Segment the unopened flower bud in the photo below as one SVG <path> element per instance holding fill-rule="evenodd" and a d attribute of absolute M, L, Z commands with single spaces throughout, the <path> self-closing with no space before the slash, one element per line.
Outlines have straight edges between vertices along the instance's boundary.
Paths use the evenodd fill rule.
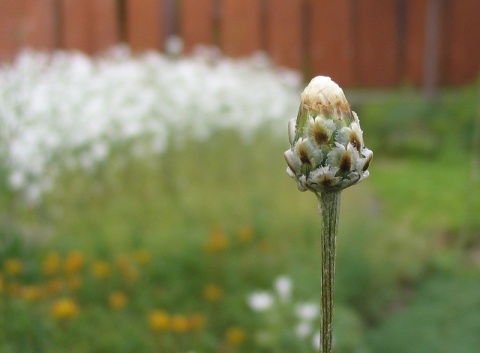
<path fill-rule="evenodd" d="M 291 148 L 285 152 L 284 156 L 288 165 L 287 174 L 296 180 L 299 190 L 303 191 L 310 190 L 316 193 L 331 190 L 341 190 L 368 177 L 369 173 L 367 169 L 373 156 L 373 152 L 365 147 L 359 119 L 356 113 L 352 111 L 341 88 L 328 77 L 318 76 L 312 80 L 301 95 L 301 102 L 298 113 L 297 118 L 289 120 L 288 131 Z"/>

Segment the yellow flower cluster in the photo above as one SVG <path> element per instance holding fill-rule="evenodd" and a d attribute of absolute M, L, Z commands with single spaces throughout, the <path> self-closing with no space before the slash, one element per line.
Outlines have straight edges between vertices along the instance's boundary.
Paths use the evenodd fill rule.
<path fill-rule="evenodd" d="M 147 266 L 151 258 L 150 252 L 144 249 L 138 249 L 130 255 L 120 255 L 115 262 L 109 262 L 103 259 L 99 259 L 87 262 L 85 254 L 81 251 L 75 250 L 63 255 L 55 251 L 48 252 L 38 264 L 33 260 L 26 261 L 15 257 L 5 259 L 0 267 L 0 295 L 6 295 L 13 298 L 20 298 L 27 302 L 40 302 L 51 307 L 49 312 L 52 317 L 62 320 L 75 318 L 80 314 L 80 308 L 76 299 L 80 291 L 86 283 L 104 288 L 102 294 L 111 310 L 119 310 L 127 306 L 129 301 L 126 293 L 122 290 L 113 288 L 106 293 L 107 286 L 102 284 L 116 283 L 120 286 L 129 285 L 138 279 L 139 275 L 137 268 Z M 110 282 L 105 281 L 112 277 Z"/>
<path fill-rule="evenodd" d="M 190 315 L 170 314 L 164 310 L 157 309 L 151 312 L 149 316 L 149 324 L 151 329 L 156 332 L 161 332 L 170 331 L 178 333 L 184 333 L 198 330 L 204 327 L 205 323 L 205 315 L 197 313 Z"/>
<path fill-rule="evenodd" d="M 106 261 L 100 260 L 96 260 L 92 265 L 92 273 L 96 278 L 101 279 L 103 279 L 108 278 L 111 272 L 110 265 Z"/>
<path fill-rule="evenodd" d="M 110 307 L 116 310 L 119 310 L 123 308 L 127 305 L 128 299 L 127 295 L 124 293 L 120 291 L 115 291 L 110 294 L 108 298 L 108 302 Z"/>
<path fill-rule="evenodd" d="M 51 315 L 57 319 L 62 320 L 71 319 L 77 316 L 79 312 L 79 308 L 77 304 L 73 299 L 65 297 L 59 299 L 54 302 L 51 308 Z"/>
<path fill-rule="evenodd" d="M 50 252 L 45 258 L 42 264 L 42 271 L 45 276 L 52 276 L 57 274 L 61 267 L 61 259 L 60 255 L 56 252 Z"/>
<path fill-rule="evenodd" d="M 18 259 L 14 258 L 10 259 L 7 259 L 4 266 L 5 266 L 5 273 L 9 275 L 14 276 L 18 275 L 23 271 L 24 265 L 22 261 Z"/>
<path fill-rule="evenodd" d="M 82 268 L 84 266 L 85 258 L 83 253 L 79 251 L 74 251 L 70 253 L 69 253 L 65 259 L 64 264 L 64 270 L 66 274 L 75 274 L 79 272 Z"/>
<path fill-rule="evenodd" d="M 152 255 L 148 249 L 137 249 L 129 253 L 123 253 L 111 259 L 89 257 L 82 251 L 74 250 L 64 254 L 56 251 L 47 252 L 38 262 L 35 257 L 27 259 L 13 257 L 5 259 L 0 264 L 0 298 L 19 300 L 43 307 L 48 319 L 63 323 L 73 321 L 95 305 L 101 305 L 120 315 L 130 314 L 132 308 L 137 309 L 139 291 L 144 291 L 151 271 L 157 267 L 152 265 Z M 149 327 L 153 335 L 164 333 L 183 340 L 185 335 L 196 334 L 207 326 L 207 315 L 202 312 L 174 312 L 160 309 L 150 309 L 141 304 L 146 311 L 140 314 L 145 316 L 145 322 Z M 217 254 L 230 248 L 234 249 L 234 245 L 244 245 L 250 243 L 255 236 L 251 227 L 241 227 L 234 236 L 227 235 L 220 227 L 214 227 L 203 246 L 208 255 Z M 219 306 L 226 294 L 220 282 L 215 282 L 214 277 L 212 282 L 207 282 L 200 286 L 196 295 L 207 303 Z M 223 331 L 222 341 L 229 345 L 240 345 L 247 339 L 246 331 L 238 327 L 231 327 Z M 151 308 L 155 307 L 168 290 L 164 286 L 153 287 L 150 294 L 154 297 L 157 304 L 152 304 Z M 206 256 L 210 259 L 216 259 L 217 257 Z"/>
<path fill-rule="evenodd" d="M 205 251 L 208 253 L 217 253 L 225 250 L 229 247 L 230 243 L 229 239 L 223 230 L 218 226 L 212 227 L 212 229 L 205 243 Z M 254 233 L 253 229 L 249 226 L 242 226 L 238 231 L 236 235 L 236 239 L 238 243 L 243 244 L 247 244 L 251 243 L 254 237 Z"/>
<path fill-rule="evenodd" d="M 250 243 L 252 240 L 254 236 L 254 233 L 252 228 L 248 226 L 244 226 L 238 230 L 238 239 L 241 243 L 246 244 Z"/>
<path fill-rule="evenodd" d="M 209 253 L 219 252 L 226 249 L 227 248 L 229 243 L 227 238 L 225 234 L 219 226 L 213 228 L 207 241 L 205 245 L 205 250 Z"/>
<path fill-rule="evenodd" d="M 208 301 L 212 302 L 216 302 L 220 300 L 223 295 L 223 291 L 221 287 L 215 284 L 212 284 L 205 286 L 203 290 L 203 297 Z"/>
<path fill-rule="evenodd" d="M 242 329 L 238 327 L 230 327 L 226 332 L 226 340 L 231 344 L 235 345 L 239 345 L 243 343 L 245 341 L 246 337 L 246 332 Z"/>

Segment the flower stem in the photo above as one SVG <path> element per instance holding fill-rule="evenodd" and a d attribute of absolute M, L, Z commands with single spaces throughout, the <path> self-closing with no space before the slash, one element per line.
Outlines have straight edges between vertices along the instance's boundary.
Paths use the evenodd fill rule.
<path fill-rule="evenodd" d="M 335 268 L 336 240 L 338 229 L 341 195 L 341 190 L 327 191 L 317 195 L 319 202 L 319 208 L 322 219 L 322 261 L 321 284 L 321 332 L 320 353 L 331 353 L 332 349 L 333 327 L 334 287 Z"/>

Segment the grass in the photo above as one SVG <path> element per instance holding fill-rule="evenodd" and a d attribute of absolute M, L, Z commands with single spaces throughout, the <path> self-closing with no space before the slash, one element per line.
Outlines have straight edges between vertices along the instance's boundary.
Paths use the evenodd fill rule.
<path fill-rule="evenodd" d="M 478 338 L 474 338 L 480 327 L 478 320 L 472 313 L 477 311 L 479 300 L 477 295 L 479 288 L 478 277 L 474 277 L 457 273 L 456 276 L 437 276 L 421 286 L 416 297 L 409 303 L 409 307 L 397 313 L 384 326 L 372 331 L 370 338 L 372 346 L 379 352 L 424 352 L 428 351 L 447 352 L 470 352 L 475 351 L 478 344 Z M 401 331 L 404 335 L 397 335 Z"/>

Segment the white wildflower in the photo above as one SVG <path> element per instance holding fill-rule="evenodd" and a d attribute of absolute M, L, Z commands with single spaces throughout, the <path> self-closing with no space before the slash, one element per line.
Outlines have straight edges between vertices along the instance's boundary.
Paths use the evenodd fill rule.
<path fill-rule="evenodd" d="M 47 186 L 56 184 L 54 178 L 62 168 L 85 168 L 91 172 L 111 155 L 113 144 L 128 143 L 130 156 L 136 153 L 163 153 L 169 141 L 179 143 L 188 138 L 204 140 L 220 129 L 236 129 L 244 139 L 249 139 L 264 126 L 269 125 L 269 132 L 279 133 L 281 124 L 271 124 L 272 121 L 282 121 L 298 107 L 296 96 L 301 75 L 288 71 L 278 71 L 269 64 L 256 58 L 237 60 L 219 57 L 218 51 L 209 50 L 209 54 L 190 57 L 179 57 L 182 42 L 174 36 L 168 42 L 169 57 L 155 52 L 132 56 L 127 46 L 116 48 L 110 53 L 95 59 L 80 53 L 60 52 L 49 54 L 24 52 L 10 65 L 0 67 L 0 154 L 11 188 L 24 193 L 32 200 L 39 198 Z"/>
<path fill-rule="evenodd" d="M 272 294 L 270 292 L 266 291 L 260 291 L 252 293 L 247 299 L 247 302 L 249 306 L 253 311 L 260 312 L 265 311 L 269 309 L 273 306 L 274 302 L 274 298 Z"/>
<path fill-rule="evenodd" d="M 291 297 L 292 287 L 292 282 L 289 276 L 279 276 L 275 281 L 274 286 L 280 299 L 282 302 L 286 302 L 290 301 Z"/>
<path fill-rule="evenodd" d="M 302 303 L 297 305 L 296 308 L 296 313 L 297 317 L 301 320 L 307 321 L 311 321 L 318 317 L 319 313 L 319 306 L 316 304 L 306 302 L 308 303 Z"/>

